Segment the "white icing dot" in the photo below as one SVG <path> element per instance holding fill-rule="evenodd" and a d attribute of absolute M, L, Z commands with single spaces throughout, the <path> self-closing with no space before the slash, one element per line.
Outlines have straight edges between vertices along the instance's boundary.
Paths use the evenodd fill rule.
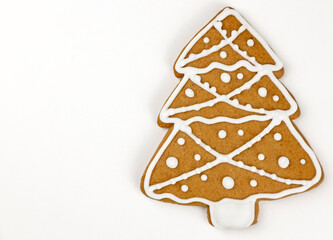
<path fill-rule="evenodd" d="M 222 181 L 222 184 L 224 188 L 228 189 L 232 189 L 234 186 L 234 182 L 233 178 L 232 178 L 228 176 L 226 177 L 224 177 Z"/>
<path fill-rule="evenodd" d="M 263 87 L 260 87 L 258 90 L 258 92 L 259 96 L 264 97 L 268 96 L 267 95 L 267 89 Z"/>
<path fill-rule="evenodd" d="M 178 144 L 180 145 L 184 145 L 185 141 L 183 138 L 179 138 L 177 141 Z"/>
<path fill-rule="evenodd" d="M 223 59 L 225 59 L 227 57 L 227 53 L 225 51 L 221 51 L 220 53 L 220 57 Z"/>
<path fill-rule="evenodd" d="M 289 159 L 287 157 L 283 156 L 278 159 L 278 163 L 281 168 L 287 168 L 289 165 Z"/>
<path fill-rule="evenodd" d="M 282 135 L 280 133 L 276 133 L 274 134 L 274 138 L 276 141 L 280 141 L 282 139 Z"/>
<path fill-rule="evenodd" d="M 244 78 L 242 77 L 244 77 L 242 73 L 238 73 L 237 75 L 237 79 L 241 79 L 240 80 Z"/>
<path fill-rule="evenodd" d="M 261 161 L 263 161 L 265 159 L 265 155 L 261 153 L 258 155 L 258 159 Z"/>
<path fill-rule="evenodd" d="M 201 158 L 200 154 L 195 154 L 194 159 L 197 161 L 199 161 Z"/>
<path fill-rule="evenodd" d="M 251 180 L 250 183 L 251 187 L 256 187 L 257 185 L 257 181 L 255 180 Z"/>
<path fill-rule="evenodd" d="M 306 162 L 306 160 L 305 159 L 301 159 L 300 162 L 303 166 Z"/>
<path fill-rule="evenodd" d="M 201 174 L 201 179 L 202 181 L 206 181 L 208 179 L 207 175 L 203 174 L 202 176 Z"/>
<path fill-rule="evenodd" d="M 224 138 L 225 138 L 227 134 L 226 131 L 222 130 L 221 129 L 218 133 L 219 138 L 223 139 Z"/>
<path fill-rule="evenodd" d="M 229 74 L 227 73 L 222 73 L 220 79 L 221 77 L 221 80 L 225 83 L 229 83 L 231 78 Z"/>
<path fill-rule="evenodd" d="M 169 157 L 166 161 L 167 166 L 170 168 L 176 168 L 178 166 L 178 162 L 177 158 L 173 157 Z"/>
<path fill-rule="evenodd" d="M 207 43 L 211 40 L 207 37 L 206 37 L 203 39 L 204 43 Z"/>
<path fill-rule="evenodd" d="M 186 96 L 191 98 L 194 97 L 194 93 L 193 90 L 188 88 L 188 89 L 185 90 L 185 92 Z"/>
<path fill-rule="evenodd" d="M 252 39 L 248 39 L 247 42 L 247 46 L 252 47 L 254 45 L 254 41 Z"/>
<path fill-rule="evenodd" d="M 279 100 L 279 96 L 275 95 L 273 97 L 273 101 L 277 102 Z"/>
<path fill-rule="evenodd" d="M 244 131 L 240 129 L 239 131 L 238 129 L 238 134 L 239 136 L 243 136 L 244 135 Z"/>
<path fill-rule="evenodd" d="M 182 184 L 181 189 L 183 192 L 187 192 L 189 188 L 188 187 L 187 185 L 183 185 Z"/>

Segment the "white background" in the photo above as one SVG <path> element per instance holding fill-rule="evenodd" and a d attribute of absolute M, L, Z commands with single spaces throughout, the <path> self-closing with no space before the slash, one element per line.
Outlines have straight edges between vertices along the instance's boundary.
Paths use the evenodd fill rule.
<path fill-rule="evenodd" d="M 332 239 L 333 191 L 333 137 L 332 109 L 333 97 L 332 57 L 333 49 L 333 0 L 295 1 L 286 0 L 272 1 L 262 0 L 240 1 L 159 0 L 143 1 L 105 0 L 9 1 L 1 0 L 0 5 L 0 240 L 59 240 L 135 239 L 279 239 L 314 239 L 319 233 L 320 239 Z M 306 193 L 276 201 L 260 202 L 259 223 L 245 230 L 218 230 L 208 225 L 205 208 L 174 205 L 151 200 L 140 193 L 139 184 L 142 173 L 166 131 L 157 126 L 156 119 L 161 107 L 177 83 L 172 68 L 174 60 L 188 41 L 219 11 L 227 5 L 234 6 L 258 30 L 278 54 L 285 64 L 285 75 L 282 80 L 299 102 L 303 115 L 295 122 L 307 138 L 321 161 L 326 177 L 319 187 Z"/>

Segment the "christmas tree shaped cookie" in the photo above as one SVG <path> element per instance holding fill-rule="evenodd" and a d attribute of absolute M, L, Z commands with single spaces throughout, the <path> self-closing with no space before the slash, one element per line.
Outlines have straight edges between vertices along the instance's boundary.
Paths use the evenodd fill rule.
<path fill-rule="evenodd" d="M 255 223 L 258 215 L 258 201 L 276 199 L 309 190 L 319 184 L 323 176 L 321 167 L 315 155 L 292 121 L 299 116 L 297 103 L 279 80 L 283 75 L 283 65 L 271 48 L 253 29 L 238 12 L 231 8 L 225 8 L 198 33 L 187 45 L 178 57 L 174 67 L 175 75 L 182 79 L 164 105 L 159 115 L 158 124 L 169 129 L 146 169 L 141 182 L 141 189 L 148 197 L 167 202 L 208 207 L 208 216 L 210 223 L 217 227 L 245 228 Z"/>

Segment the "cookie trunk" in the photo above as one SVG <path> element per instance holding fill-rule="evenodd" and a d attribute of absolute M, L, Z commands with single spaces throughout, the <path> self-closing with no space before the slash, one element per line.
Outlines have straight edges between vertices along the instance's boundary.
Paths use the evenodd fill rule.
<path fill-rule="evenodd" d="M 224 199 L 216 203 L 209 206 L 210 217 L 213 225 L 218 228 L 245 228 L 251 225 L 255 220 L 255 200 L 249 199 L 240 200 L 232 199 Z"/>

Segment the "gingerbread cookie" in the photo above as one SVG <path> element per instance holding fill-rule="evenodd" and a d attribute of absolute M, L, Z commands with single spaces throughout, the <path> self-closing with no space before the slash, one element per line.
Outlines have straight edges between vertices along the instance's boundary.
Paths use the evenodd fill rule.
<path fill-rule="evenodd" d="M 283 74 L 283 65 L 271 48 L 245 20 L 238 12 L 231 8 L 225 8 L 198 33 L 194 36 L 181 53 L 174 66 L 175 76 L 182 78 L 160 112 L 158 124 L 169 129 L 149 164 L 142 178 L 141 191 L 151 198 L 173 203 L 204 206 L 208 207 L 208 216 L 210 223 L 217 227 L 245 228 L 255 223 L 258 215 L 258 201 L 276 199 L 306 191 L 319 184 L 323 176 L 321 167 L 314 153 L 292 121 L 299 116 L 297 103 L 279 80 Z"/>

